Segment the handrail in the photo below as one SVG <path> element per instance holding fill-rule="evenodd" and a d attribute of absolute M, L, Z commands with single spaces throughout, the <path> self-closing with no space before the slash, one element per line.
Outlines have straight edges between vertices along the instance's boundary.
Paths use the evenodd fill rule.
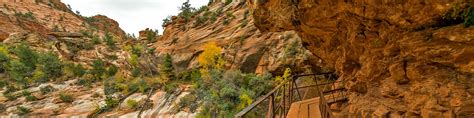
<path fill-rule="evenodd" d="M 296 91 L 300 100 L 302 100 L 301 96 L 299 92 L 299 89 L 303 89 L 303 87 L 298 87 L 296 81 L 301 77 L 313 76 L 322 75 L 330 75 L 334 73 L 320 73 L 318 74 L 309 74 L 295 75 L 291 77 L 292 78 L 284 81 L 268 93 L 261 97 L 256 101 L 250 105 L 245 108 L 240 112 L 235 115 L 235 118 L 241 118 L 243 117 L 258 106 L 259 105 L 261 105 L 264 101 L 269 100 L 269 113 L 270 117 L 275 117 L 276 113 L 280 110 L 281 110 L 279 115 L 284 115 L 281 117 L 285 117 L 288 112 L 290 106 L 293 101 L 293 93 L 296 89 Z M 317 87 L 337 83 L 338 81 L 324 83 L 318 84 L 316 80 L 313 81 L 316 81 L 316 85 L 304 86 L 304 88 L 308 88 L 313 86 Z M 282 99 L 279 104 L 274 102 L 276 102 L 278 97 L 281 97 L 278 100 Z M 281 89 L 283 94 L 282 96 L 278 96 L 277 93 L 278 95 Z M 329 76 L 329 79 L 331 79 L 331 76 Z M 288 101 L 285 101 L 287 97 Z"/>
<path fill-rule="evenodd" d="M 284 82 L 276 87 L 274 88 L 276 89 L 274 89 L 262 97 L 258 99 L 258 100 L 242 110 L 242 111 L 235 115 L 236 117 L 240 118 L 244 115 L 248 113 L 249 111 L 254 109 L 256 107 L 253 107 L 259 105 L 257 104 L 261 104 L 261 103 L 272 95 L 283 86 L 288 82 L 289 82 L 289 80 L 285 80 Z"/>

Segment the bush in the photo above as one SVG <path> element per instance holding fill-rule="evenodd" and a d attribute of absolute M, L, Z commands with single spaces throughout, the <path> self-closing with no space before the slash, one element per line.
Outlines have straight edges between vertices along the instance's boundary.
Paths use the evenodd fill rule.
<path fill-rule="evenodd" d="M 131 109 L 137 109 L 139 104 L 138 103 L 136 100 L 130 99 L 126 101 L 127 106 Z"/>
<path fill-rule="evenodd" d="M 92 66 L 92 70 L 90 70 L 90 74 L 92 74 L 95 78 L 96 79 L 102 79 L 102 77 L 106 71 L 105 65 L 105 61 L 104 63 L 103 61 L 99 59 L 100 60 L 97 60 L 93 61 L 92 65 L 90 66 Z"/>
<path fill-rule="evenodd" d="M 180 8 L 181 12 L 177 15 L 185 19 L 185 20 L 187 23 L 194 14 L 193 12 L 194 8 L 191 7 L 191 4 L 189 4 L 189 1 L 185 1 L 187 2 L 184 2 Z"/>
<path fill-rule="evenodd" d="M 17 60 L 12 60 L 14 61 L 9 61 L 8 66 L 8 73 L 10 77 L 16 81 L 16 83 L 21 84 L 25 86 L 28 84 L 28 80 L 25 78 L 30 75 L 28 73 L 32 72 L 30 71 L 33 69 Z"/>
<path fill-rule="evenodd" d="M 232 0 L 226 0 L 225 3 L 226 6 L 230 4 L 231 2 L 232 4 Z"/>
<path fill-rule="evenodd" d="M 111 65 L 107 70 L 107 75 L 110 77 L 114 76 L 118 71 L 119 69 L 117 66 L 113 65 Z"/>
<path fill-rule="evenodd" d="M 69 94 L 64 93 L 60 93 L 59 96 L 60 100 L 67 103 L 72 103 L 73 101 L 73 96 Z"/>
<path fill-rule="evenodd" d="M 467 11 L 463 13 L 464 17 L 465 17 L 464 20 L 464 24 L 467 28 L 468 27 L 472 25 L 474 25 L 474 6 L 472 6 L 466 10 Z"/>
<path fill-rule="evenodd" d="M 57 78 L 63 75 L 63 65 L 58 56 L 52 53 L 45 53 L 41 55 L 40 55 L 38 59 L 38 63 L 40 63 L 42 68 L 44 72 L 47 76 L 49 78 Z"/>
<path fill-rule="evenodd" d="M 160 69 L 162 70 L 164 75 L 169 78 L 172 79 L 170 78 L 174 78 L 174 71 L 173 62 L 172 58 L 170 54 L 166 54 L 164 59 L 162 68 Z"/>
<path fill-rule="evenodd" d="M 25 115 L 31 112 L 30 108 L 29 108 L 22 106 L 17 106 L 18 114 L 21 115 Z"/>
<path fill-rule="evenodd" d="M 105 33 L 104 38 L 103 36 L 103 41 L 107 43 L 106 44 L 110 47 L 108 48 L 115 48 L 115 43 L 116 43 L 114 38 L 113 37 L 110 33 Z"/>
<path fill-rule="evenodd" d="M 17 12 L 14 14 L 17 18 L 18 17 L 25 18 L 31 20 L 36 20 L 36 18 L 32 12 L 30 11 L 29 11 L 25 13 Z"/>
<path fill-rule="evenodd" d="M 6 71 L 8 62 L 10 60 L 8 52 L 8 49 L 6 47 L 2 46 L 0 46 L 0 73 L 2 73 Z"/>
<path fill-rule="evenodd" d="M 211 113 L 215 115 L 215 117 L 230 117 L 250 104 L 256 99 L 262 95 L 266 94 L 273 87 L 273 83 L 269 76 L 258 76 L 254 74 L 244 74 L 237 70 L 229 70 L 224 73 L 216 73 L 212 74 L 215 79 L 211 79 L 209 83 L 204 83 L 202 80 L 194 81 L 194 86 L 196 89 L 196 94 L 198 99 L 202 99 L 202 109 L 198 115 L 201 116 L 209 116 Z"/>
<path fill-rule="evenodd" d="M 95 34 L 95 35 L 92 36 L 92 40 L 93 44 L 101 44 L 101 41 L 99 36 Z"/>
<path fill-rule="evenodd" d="M 101 108 L 103 111 L 108 111 L 113 110 L 111 109 L 115 107 L 118 106 L 119 102 L 119 101 L 114 98 L 110 96 L 106 96 L 105 103 L 107 104 Z"/>
<path fill-rule="evenodd" d="M 32 93 L 27 90 L 23 90 L 21 94 L 23 95 L 21 96 L 30 96 L 31 94 Z"/>
<path fill-rule="evenodd" d="M 15 100 L 19 97 L 10 93 L 6 93 L 8 94 L 4 94 L 4 97 L 11 101 Z"/>
<path fill-rule="evenodd" d="M 169 15 L 167 18 L 163 19 L 162 27 L 165 27 L 167 24 L 172 22 L 171 19 L 171 18 Z"/>
<path fill-rule="evenodd" d="M 45 94 L 55 91 L 54 87 L 50 86 L 52 85 L 48 85 L 44 87 L 41 87 L 40 90 L 42 92 L 40 93 Z"/>
<path fill-rule="evenodd" d="M 37 63 L 38 54 L 36 52 L 29 48 L 30 47 L 24 44 L 21 44 L 16 46 L 13 51 L 14 53 L 18 58 L 20 62 L 27 66 L 31 69 L 29 72 L 34 69 Z"/>
<path fill-rule="evenodd" d="M 74 76 L 79 77 L 81 77 L 85 75 L 87 71 L 86 72 L 86 68 L 85 68 L 80 64 L 71 64 L 70 66 L 69 64 L 69 69 L 71 70 L 74 75 Z"/>
<path fill-rule="evenodd" d="M 30 96 L 26 96 L 26 100 L 29 101 L 34 101 L 38 100 L 35 96 L 29 95 Z"/>
<path fill-rule="evenodd" d="M 188 107 L 189 107 L 190 111 L 190 112 L 194 113 L 196 110 L 198 105 L 197 104 L 197 97 L 195 95 L 191 94 L 187 94 L 187 95 L 181 98 L 178 104 L 178 106 L 177 104 L 179 110 L 183 110 L 183 108 Z"/>

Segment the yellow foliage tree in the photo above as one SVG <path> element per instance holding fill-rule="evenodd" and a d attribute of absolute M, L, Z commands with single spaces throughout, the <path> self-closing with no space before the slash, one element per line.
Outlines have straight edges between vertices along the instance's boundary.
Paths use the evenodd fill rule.
<path fill-rule="evenodd" d="M 210 78 L 209 71 L 213 69 L 219 70 L 223 69 L 225 62 L 223 59 L 221 54 L 222 48 L 218 47 L 215 42 L 210 42 L 205 45 L 204 46 L 204 52 L 199 55 L 198 57 L 198 61 L 201 67 L 201 71 L 202 77 L 206 78 Z"/>

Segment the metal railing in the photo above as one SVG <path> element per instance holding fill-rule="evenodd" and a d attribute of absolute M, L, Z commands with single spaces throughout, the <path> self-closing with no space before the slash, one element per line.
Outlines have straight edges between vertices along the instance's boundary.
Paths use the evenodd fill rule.
<path fill-rule="evenodd" d="M 345 98 L 344 89 L 343 85 L 345 84 L 344 81 L 337 81 L 333 73 L 322 73 L 320 74 L 314 74 L 296 75 L 292 77 L 288 80 L 286 80 L 265 95 L 261 97 L 256 101 L 235 115 L 235 118 L 258 117 L 277 118 L 284 118 L 288 114 L 291 104 L 295 102 L 301 101 L 306 99 L 320 97 L 320 108 L 322 114 L 326 114 L 331 112 L 328 105 L 334 102 L 341 101 L 333 94 L 340 93 L 337 97 Z M 332 101 L 325 101 L 327 96 Z M 315 89 L 316 92 L 312 92 L 311 89 Z M 319 82 L 325 80 L 328 82 Z M 323 103 L 326 106 L 321 106 Z M 304 93 L 302 96 L 302 91 Z"/>

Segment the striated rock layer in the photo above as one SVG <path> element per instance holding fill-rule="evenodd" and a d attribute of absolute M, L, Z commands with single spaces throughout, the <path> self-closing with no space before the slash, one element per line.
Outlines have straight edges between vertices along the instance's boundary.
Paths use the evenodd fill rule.
<path fill-rule="evenodd" d="M 341 116 L 388 116 L 392 117 L 403 116 L 420 116 L 425 117 L 442 116 L 446 117 L 461 116 L 474 113 L 474 55 L 474 27 L 467 27 L 463 26 L 462 13 L 474 4 L 468 0 L 409 1 L 405 0 L 382 1 L 374 0 L 251 0 L 246 3 L 252 8 L 255 25 L 262 31 L 285 31 L 292 30 L 296 31 L 303 41 L 303 45 L 314 54 L 322 59 L 325 66 L 333 70 L 343 79 L 348 81 L 346 87 L 352 92 L 348 103 L 344 107 Z"/>
<path fill-rule="evenodd" d="M 310 52 L 302 47 L 301 39 L 297 36 L 295 32 L 290 31 L 286 32 L 261 32 L 253 25 L 255 20 L 250 15 L 249 10 L 244 1 L 234 1 L 226 6 L 223 2 L 216 1 L 209 5 L 208 9 L 195 15 L 188 23 L 181 17 L 174 17 L 172 22 L 166 24 L 165 30 L 163 34 L 158 40 L 156 44 L 156 51 L 161 55 L 168 54 L 172 55 L 178 70 L 179 71 L 190 69 L 198 67 L 197 57 L 204 49 L 203 45 L 210 42 L 216 42 L 218 46 L 222 47 L 227 69 L 233 69 L 240 70 L 247 73 L 262 73 L 266 71 L 276 73 L 281 73 L 287 67 L 292 67 L 293 71 L 304 71 L 309 69 L 308 62 L 313 60 L 316 65 L 320 59 L 311 54 Z M 145 35 L 145 29 L 140 35 Z M 208 19 L 203 21 L 200 19 Z"/>

